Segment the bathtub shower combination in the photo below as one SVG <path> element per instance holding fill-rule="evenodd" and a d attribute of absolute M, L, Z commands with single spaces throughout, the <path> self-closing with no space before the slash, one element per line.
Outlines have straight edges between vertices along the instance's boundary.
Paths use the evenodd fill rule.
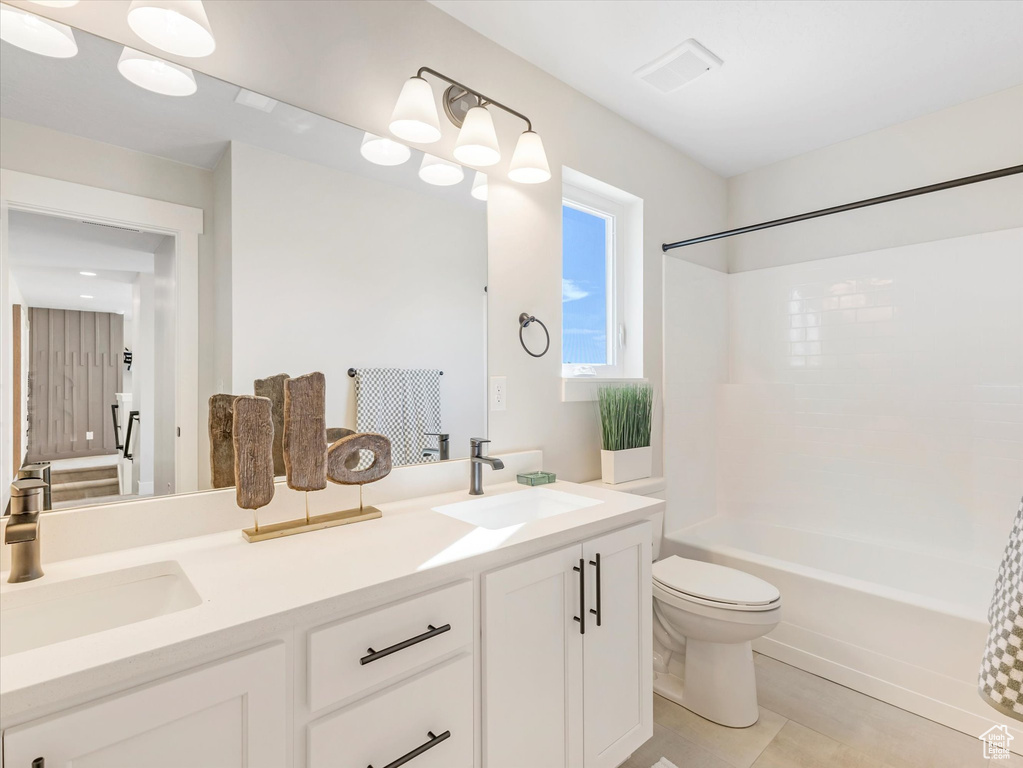
<path fill-rule="evenodd" d="M 666 428 L 665 470 L 669 503 L 662 554 L 693 558 L 739 569 L 775 585 L 783 598 L 781 621 L 773 631 L 753 642 L 753 649 L 977 737 L 995 724 L 1008 724 L 1018 746 L 1023 744 L 1023 728 L 985 703 L 978 694 L 978 672 L 988 632 L 987 614 L 997 571 L 1023 489 L 1023 229 L 1010 229 L 798 264 L 725 274 L 670 259 L 665 266 L 667 289 L 681 298 L 666 307 Z"/>

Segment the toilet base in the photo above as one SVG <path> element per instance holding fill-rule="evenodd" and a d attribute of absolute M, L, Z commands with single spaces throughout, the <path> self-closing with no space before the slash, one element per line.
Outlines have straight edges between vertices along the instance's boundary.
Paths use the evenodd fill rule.
<path fill-rule="evenodd" d="M 667 663 L 665 671 L 655 671 L 653 688 L 656 693 L 715 723 L 729 727 L 740 728 L 753 726 L 759 718 L 751 642 L 731 644 L 713 643 L 687 638 L 685 645 L 684 680 L 671 672 L 675 664 Z"/>

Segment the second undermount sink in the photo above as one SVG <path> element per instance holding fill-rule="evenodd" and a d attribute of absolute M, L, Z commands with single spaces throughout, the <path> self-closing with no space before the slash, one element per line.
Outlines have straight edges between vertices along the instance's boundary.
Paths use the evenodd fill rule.
<path fill-rule="evenodd" d="M 47 584 L 44 577 L 42 582 L 17 588 L 0 595 L 0 657 L 143 621 L 200 605 L 202 600 L 177 562 L 167 561 Z"/>
<path fill-rule="evenodd" d="M 551 517 L 568 512 L 602 504 L 599 500 L 544 488 L 533 488 L 526 490 L 491 496 L 435 507 L 432 511 L 484 528 L 494 530 Z"/>

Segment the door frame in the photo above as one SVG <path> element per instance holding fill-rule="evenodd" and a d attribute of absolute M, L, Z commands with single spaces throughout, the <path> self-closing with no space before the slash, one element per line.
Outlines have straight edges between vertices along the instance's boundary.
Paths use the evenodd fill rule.
<path fill-rule="evenodd" d="M 198 238 L 203 232 L 203 209 L 26 173 L 2 169 L 0 173 L 0 298 L 3 304 L 2 316 L 9 317 L 9 241 L 8 211 L 16 210 L 133 228 L 175 237 L 175 426 L 175 493 L 198 491 L 199 416 L 198 369 Z M 6 454 L 11 451 L 10 439 L 5 436 L 0 442 L 0 466 L 6 467 L 12 463 Z M 0 333 L 4 365 L 8 366 L 10 333 Z M 11 408 L 4 397 L 2 423 L 10 418 Z"/>

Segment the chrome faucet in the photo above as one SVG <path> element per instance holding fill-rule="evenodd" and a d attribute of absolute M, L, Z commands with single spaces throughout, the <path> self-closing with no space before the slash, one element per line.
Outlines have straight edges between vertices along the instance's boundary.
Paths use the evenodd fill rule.
<path fill-rule="evenodd" d="M 481 438 L 470 438 L 470 482 L 469 495 L 483 495 L 482 466 L 486 464 L 497 470 L 504 469 L 503 460 L 482 455 L 483 444 L 491 442 L 487 439 Z"/>
<path fill-rule="evenodd" d="M 447 461 L 450 457 L 449 449 L 450 443 L 448 433 L 424 433 L 424 436 L 432 436 L 438 438 L 438 448 L 423 447 L 422 458 L 435 457 L 437 461 Z"/>
<path fill-rule="evenodd" d="M 9 582 L 16 583 L 34 580 L 43 576 L 40 557 L 40 538 L 39 516 L 44 504 L 43 490 L 48 485 L 43 480 L 35 478 L 24 478 L 11 483 L 10 515 L 5 530 L 4 541 L 11 546 L 11 566 Z"/>

